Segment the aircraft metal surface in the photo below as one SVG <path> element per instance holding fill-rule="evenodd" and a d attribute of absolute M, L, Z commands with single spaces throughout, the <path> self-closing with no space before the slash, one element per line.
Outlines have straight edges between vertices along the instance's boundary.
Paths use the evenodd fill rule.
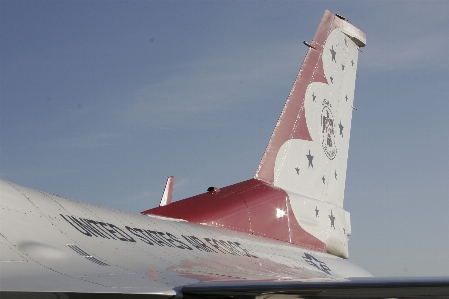
<path fill-rule="evenodd" d="M 75 201 L 1 180 L 0 185 L 0 298 L 285 298 L 403 298 L 433 296 L 444 297 L 449 295 L 449 278 L 375 278 L 368 272 L 349 261 L 348 238 L 351 234 L 350 213 L 343 208 L 343 204 L 358 55 L 360 48 L 366 45 L 366 35 L 339 15 L 326 11 L 311 43 L 304 42 L 309 49 L 256 173 L 254 178 L 222 188 L 210 187 L 205 193 L 176 202 L 171 202 L 174 178 L 168 178 L 159 206 L 137 214 Z"/>

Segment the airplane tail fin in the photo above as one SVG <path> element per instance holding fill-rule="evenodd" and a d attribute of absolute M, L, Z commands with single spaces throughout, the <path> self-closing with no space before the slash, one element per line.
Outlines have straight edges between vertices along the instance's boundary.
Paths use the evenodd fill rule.
<path fill-rule="evenodd" d="M 311 43 L 304 42 L 309 48 L 308 52 L 285 105 L 256 173 L 255 178 L 294 193 L 342 207 L 344 192 L 355 84 L 358 53 L 359 47 L 365 46 L 366 38 L 364 33 L 350 24 L 342 17 L 326 10 L 314 38 Z"/>
<path fill-rule="evenodd" d="M 208 192 L 167 205 L 148 210 L 141 213 L 174 218 L 180 218 L 191 222 L 239 231 L 294 244 L 317 251 L 327 252 L 344 258 L 348 258 L 348 237 L 351 233 L 350 216 L 343 208 L 343 201 L 351 122 L 358 53 L 359 47 L 366 45 L 365 34 L 337 15 L 326 10 L 313 40 L 308 46 L 309 50 L 291 91 L 256 173 L 253 179 L 218 189 L 213 187 L 209 188 Z"/>

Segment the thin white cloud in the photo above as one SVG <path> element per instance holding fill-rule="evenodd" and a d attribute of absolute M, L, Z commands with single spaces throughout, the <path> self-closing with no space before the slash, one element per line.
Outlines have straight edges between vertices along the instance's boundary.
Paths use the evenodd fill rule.
<path fill-rule="evenodd" d="M 449 1 L 408 1 L 385 2 L 379 1 L 369 3 L 371 10 L 367 12 L 368 28 L 360 28 L 367 33 L 367 46 L 363 49 L 361 68 L 369 68 L 377 70 L 405 70 L 429 67 L 443 69 L 449 68 L 449 61 L 446 56 L 449 51 L 449 33 L 447 29 L 448 25 Z"/>
<path fill-rule="evenodd" d="M 126 198 L 126 201 L 139 202 L 140 202 L 143 200 L 148 200 L 157 198 L 157 194 L 155 192 L 147 191 L 142 191 L 138 193 L 131 195 Z"/>
<path fill-rule="evenodd" d="M 289 72 L 293 67 L 295 71 L 299 70 L 302 58 L 298 43 L 289 45 L 271 45 L 269 49 L 260 49 L 248 51 L 242 56 L 215 57 L 203 59 L 180 67 L 180 72 L 164 81 L 143 86 L 133 93 L 128 105 L 124 110 L 126 119 L 144 123 L 155 122 L 162 126 L 183 119 L 226 108 L 239 101 L 245 101 L 256 99 L 261 93 L 260 89 L 268 84 L 273 85 L 273 81 L 281 80 L 286 73 L 290 76 L 289 80 L 293 81 Z"/>
<path fill-rule="evenodd" d="M 399 36 L 395 38 L 391 37 L 374 37 L 366 49 L 362 49 L 363 53 L 362 56 L 363 62 L 360 66 L 377 70 L 391 70 L 414 69 L 426 67 L 441 68 L 447 69 L 449 66 L 449 61 L 446 56 L 449 50 L 449 34 L 440 32 L 438 33 L 434 32 L 430 35 L 420 36 L 410 36 L 403 38 Z"/>
<path fill-rule="evenodd" d="M 91 148 L 102 147 L 112 145 L 114 140 L 118 137 L 116 134 L 98 132 L 94 133 L 90 133 L 85 135 L 75 137 L 71 137 L 56 139 L 49 143 L 41 144 L 38 146 L 43 148 L 66 149 L 78 149 Z"/>
<path fill-rule="evenodd" d="M 174 188 L 173 186 L 174 191 L 181 191 L 181 190 L 185 189 L 185 187 L 190 185 L 192 184 L 191 179 L 186 178 L 182 178 L 180 179 L 175 181 Z"/>

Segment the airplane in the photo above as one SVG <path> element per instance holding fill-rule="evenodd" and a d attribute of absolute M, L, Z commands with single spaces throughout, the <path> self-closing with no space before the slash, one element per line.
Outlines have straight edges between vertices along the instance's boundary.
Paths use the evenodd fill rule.
<path fill-rule="evenodd" d="M 310 298 L 372 298 L 449 297 L 449 277 L 378 278 L 349 261 L 348 238 L 351 234 L 350 214 L 343 206 L 352 113 L 354 109 L 354 93 L 359 50 L 366 45 L 366 34 L 342 17 L 326 10 L 311 43 L 305 41 L 308 51 L 254 177 L 227 187 L 208 187 L 207 192 L 172 203 L 174 177 L 168 178 L 159 206 L 137 214 L 70 200 L 57 195 L 32 189 L 4 180 L 0 180 L 0 298 Z"/>

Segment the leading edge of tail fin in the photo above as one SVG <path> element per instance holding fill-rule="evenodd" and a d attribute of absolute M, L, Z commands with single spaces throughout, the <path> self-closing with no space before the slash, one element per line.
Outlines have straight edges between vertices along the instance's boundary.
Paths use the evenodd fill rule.
<path fill-rule="evenodd" d="M 326 10 L 312 42 L 308 44 L 309 48 L 308 52 L 266 149 L 254 178 L 261 180 L 292 193 L 332 204 L 342 208 L 343 202 L 352 115 L 358 53 L 359 47 L 365 46 L 366 42 L 365 34 L 342 18 Z"/>

